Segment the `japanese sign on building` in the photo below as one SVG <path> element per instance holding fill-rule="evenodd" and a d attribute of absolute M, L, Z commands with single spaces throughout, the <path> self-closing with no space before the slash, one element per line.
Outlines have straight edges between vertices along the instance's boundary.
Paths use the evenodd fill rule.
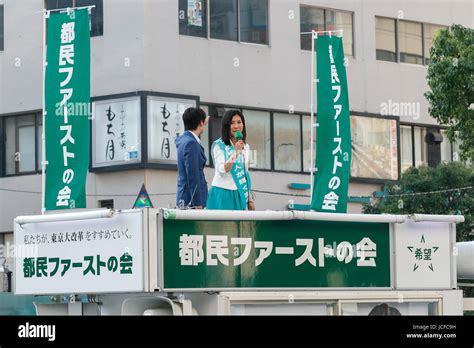
<path fill-rule="evenodd" d="M 142 217 L 140 211 L 124 211 L 111 218 L 107 218 L 66 222 L 34 223 L 15 226 L 15 245 L 34 246 L 34 252 L 15 259 L 15 294 L 22 294 L 99 293 L 110 292 L 143 291 L 144 287 L 143 270 L 143 256 Z"/>
<path fill-rule="evenodd" d="M 396 272 L 396 287 L 400 289 L 417 289 L 421 288 L 430 289 L 448 289 L 452 288 L 456 275 L 451 269 L 451 265 L 456 263 L 455 258 L 454 241 L 454 233 L 450 230 L 450 223 L 417 222 L 407 221 L 404 224 L 395 224 Z"/>
<path fill-rule="evenodd" d="M 90 49 L 89 16 L 86 8 L 69 13 L 51 13 L 48 23 L 48 38 L 47 61 L 45 80 L 45 130 L 46 152 L 46 185 L 44 207 L 48 210 L 79 208 L 86 208 L 85 186 L 89 163 L 89 150 L 90 78 Z"/>
<path fill-rule="evenodd" d="M 251 221 L 237 222 L 164 220 L 163 238 L 164 248 L 164 289 L 280 288 L 357 288 L 390 287 L 391 283 L 390 274 L 389 225 L 382 223 L 356 223 L 309 221 Z"/>
<path fill-rule="evenodd" d="M 336 37 L 323 36 L 316 39 L 317 51 L 317 126 L 316 166 L 317 170 L 314 179 L 314 187 L 311 208 L 319 212 L 345 213 L 347 209 L 347 198 L 350 174 L 351 152 L 351 136 L 348 93 L 342 38 Z"/>
<path fill-rule="evenodd" d="M 93 164 L 96 167 L 125 164 L 137 162 L 141 161 L 140 127 L 141 127 L 140 97 L 127 98 L 99 101 L 93 102 L 93 137 L 94 141 Z"/>
<path fill-rule="evenodd" d="M 148 147 L 149 158 L 151 161 L 168 162 L 175 162 L 177 158 L 175 139 L 184 132 L 184 126 L 182 116 L 185 110 L 190 107 L 196 107 L 196 100 L 173 98 L 154 96 L 148 96 Z"/>

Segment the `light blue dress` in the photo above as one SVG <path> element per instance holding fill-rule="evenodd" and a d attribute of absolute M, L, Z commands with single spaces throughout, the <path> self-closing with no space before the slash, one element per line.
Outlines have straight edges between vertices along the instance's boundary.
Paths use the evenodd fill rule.
<path fill-rule="evenodd" d="M 242 191 L 238 189 L 233 189 L 223 188 L 229 185 L 222 184 L 222 182 L 218 185 L 215 177 L 208 195 L 206 206 L 207 209 L 216 210 L 247 210 L 247 206 L 245 196 L 242 195 Z M 225 151 L 219 152 L 220 151 L 215 152 L 215 147 L 219 147 L 219 141 L 221 142 L 221 146 L 224 146 L 221 139 L 214 142 L 211 152 L 216 170 L 216 176 L 221 175 L 228 177 L 224 180 L 232 180 L 237 185 L 231 174 L 223 174 L 223 168 L 220 169 L 221 173 L 220 175 L 219 173 L 218 167 L 223 165 L 228 159 L 228 155 L 224 155 Z M 250 179 L 247 174 L 247 181 L 249 187 L 250 185 Z M 220 159 L 215 159 L 217 155 Z M 247 149 L 248 152 L 248 145 L 246 145 Z M 235 162 L 233 168 L 236 165 Z"/>
<path fill-rule="evenodd" d="M 238 190 L 230 190 L 214 186 L 212 186 L 209 192 L 208 199 L 206 204 L 206 208 L 214 210 L 246 210 L 248 207 L 242 207 L 240 196 Z"/>

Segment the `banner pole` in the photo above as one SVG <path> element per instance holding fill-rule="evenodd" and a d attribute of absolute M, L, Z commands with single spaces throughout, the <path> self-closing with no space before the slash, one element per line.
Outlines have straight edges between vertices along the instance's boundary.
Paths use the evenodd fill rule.
<path fill-rule="evenodd" d="M 45 211 L 45 174 L 46 162 L 45 139 L 45 128 L 46 124 L 45 119 L 46 114 L 45 103 L 45 87 L 46 65 L 47 65 L 46 58 L 46 22 L 49 17 L 50 12 L 48 10 L 44 10 L 43 13 L 43 75 L 42 98 L 42 159 L 41 163 L 42 173 L 42 188 L 41 203 L 42 207 L 41 208 L 41 214 L 44 215 Z"/>
<path fill-rule="evenodd" d="M 317 34 L 313 30 L 311 34 L 312 40 L 311 65 L 311 96 L 310 100 L 311 100 L 310 110 L 311 114 L 310 123 L 311 130 L 310 135 L 310 205 L 313 197 L 314 173 L 315 161 L 315 154 L 313 153 L 314 133 L 315 129 L 314 122 L 314 94 L 315 90 L 314 88 L 316 80 L 315 75 L 315 39 L 317 38 Z"/>

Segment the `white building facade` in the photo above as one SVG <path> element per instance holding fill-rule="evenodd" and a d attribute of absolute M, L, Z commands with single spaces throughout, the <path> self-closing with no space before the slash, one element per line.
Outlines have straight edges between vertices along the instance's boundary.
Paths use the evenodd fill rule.
<path fill-rule="evenodd" d="M 360 212 L 361 202 L 381 188 L 384 182 L 398 180 L 403 170 L 415 165 L 431 165 L 456 159 L 456 147 L 444 137 L 443 141 L 426 142 L 426 134 L 443 135 L 442 128 L 429 115 L 427 102 L 423 95 L 427 90 L 426 78 L 430 47 L 436 30 L 454 23 L 472 27 L 472 1 L 320 0 L 90 0 L 0 0 L 0 244 L 11 240 L 14 218 L 19 215 L 41 214 L 41 136 L 42 83 L 42 9 L 95 5 L 91 21 L 91 98 L 94 118 L 91 122 L 91 161 L 87 184 L 87 208 L 131 208 L 143 183 L 155 207 L 170 207 L 175 205 L 177 170 L 175 160 L 174 136 L 180 128 L 179 117 L 185 107 L 198 104 L 211 116 L 208 129 L 202 137 L 209 161 L 205 173 L 209 184 L 214 172 L 209 152 L 210 143 L 220 136 L 220 119 L 227 108 L 241 109 L 246 117 L 248 141 L 252 150 L 253 167 L 251 173 L 258 210 L 305 208 L 309 204 L 310 162 L 310 102 L 311 56 L 309 36 L 300 34 L 308 31 L 342 29 L 346 59 L 353 144 L 353 157 L 348 212 Z M 114 151 L 110 152 L 107 128 L 113 113 L 117 132 Z"/>

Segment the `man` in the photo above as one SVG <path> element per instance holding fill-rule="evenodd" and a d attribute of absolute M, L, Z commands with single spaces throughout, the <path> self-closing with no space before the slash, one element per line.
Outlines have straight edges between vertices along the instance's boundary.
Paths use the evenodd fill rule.
<path fill-rule="evenodd" d="M 192 107 L 185 110 L 183 117 L 185 132 L 176 139 L 178 166 L 177 195 L 177 207 L 182 209 L 189 208 L 194 208 L 201 209 L 205 207 L 208 193 L 207 186 L 203 170 L 207 159 L 199 137 L 207 124 L 207 120 L 205 112 L 201 109 Z"/>

